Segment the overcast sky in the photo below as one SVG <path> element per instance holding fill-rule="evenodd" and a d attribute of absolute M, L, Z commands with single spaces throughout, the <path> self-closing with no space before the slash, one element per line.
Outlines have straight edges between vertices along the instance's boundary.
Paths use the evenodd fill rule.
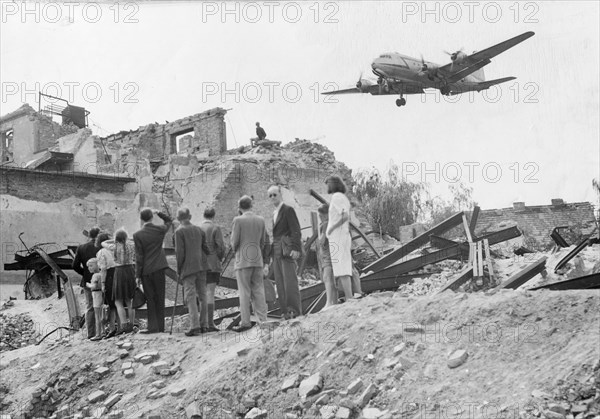
<path fill-rule="evenodd" d="M 376 167 L 383 170 L 392 161 L 404 168 L 408 180 L 430 182 L 434 194 L 442 194 L 457 176 L 474 190 L 474 199 L 485 209 L 511 206 L 513 201 L 524 201 L 528 205 L 550 204 L 550 198 L 563 198 L 568 202 L 597 201 L 590 180 L 600 177 L 599 114 L 599 2 L 429 2 L 383 2 L 286 2 L 227 3 L 228 14 L 221 2 L 126 3 L 82 4 L 49 3 L 39 4 L 2 3 L 0 76 L 2 81 L 2 115 L 27 102 L 37 109 L 37 90 L 66 98 L 90 111 L 91 129 L 100 136 L 155 122 L 164 123 L 217 106 L 231 109 L 226 116 L 228 144 L 230 148 L 250 143 L 256 121 L 260 121 L 271 139 L 287 142 L 295 138 L 318 139 L 353 169 Z M 484 69 L 487 79 L 516 75 L 517 79 L 483 93 L 447 98 L 434 94 L 407 96 L 407 106 L 397 109 L 394 96 L 348 95 L 332 99 L 316 94 L 325 89 L 352 87 L 360 76 L 374 78 L 369 64 L 381 53 L 393 51 L 445 65 L 450 59 L 442 50 L 473 53 L 527 31 L 534 31 L 536 35 L 497 57 Z"/>

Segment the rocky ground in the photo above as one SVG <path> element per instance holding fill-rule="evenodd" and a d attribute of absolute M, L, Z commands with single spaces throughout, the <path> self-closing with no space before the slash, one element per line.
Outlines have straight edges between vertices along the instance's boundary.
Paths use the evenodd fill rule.
<path fill-rule="evenodd" d="M 600 410 L 600 293 L 596 291 L 489 291 L 436 293 L 461 265 L 460 261 L 449 261 L 429 267 L 432 274 L 394 292 L 381 292 L 344 303 L 327 311 L 240 334 L 221 332 L 195 337 L 183 336 L 187 316 L 177 317 L 173 335 L 131 335 L 95 343 L 86 340 L 81 333 L 55 332 L 39 345 L 29 344 L 67 321 L 66 303 L 55 296 L 40 301 L 17 300 L 0 311 L 3 320 L 2 343 L 12 345 L 1 352 L 0 392 L 2 417 L 103 418 L 374 418 L 511 417 L 559 419 L 585 419 L 598 417 Z M 539 275 L 522 288 L 588 273 L 598 267 L 598 246 L 587 248 L 558 275 L 552 269 L 569 248 L 545 254 L 548 258 L 546 278 Z M 536 259 L 540 254 L 494 259 L 501 280 Z M 18 325 L 18 332 L 7 327 L 8 323 Z"/>

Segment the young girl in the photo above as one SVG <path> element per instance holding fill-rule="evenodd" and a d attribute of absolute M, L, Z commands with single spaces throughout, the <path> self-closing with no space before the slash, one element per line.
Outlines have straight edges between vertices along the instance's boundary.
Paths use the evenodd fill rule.
<path fill-rule="evenodd" d="M 90 283 L 85 285 L 90 289 L 92 293 L 94 313 L 95 315 L 95 325 L 96 331 L 95 335 L 89 339 L 92 341 L 97 341 L 102 339 L 102 306 L 104 302 L 102 287 L 102 279 L 96 258 L 92 258 L 87 261 L 88 270 L 93 274 Z"/>
<path fill-rule="evenodd" d="M 102 243 L 103 247 L 113 251 L 113 255 L 115 263 L 115 269 L 113 283 L 113 297 L 117 310 L 120 323 L 120 331 L 116 334 L 128 333 L 133 331 L 133 326 L 135 315 L 134 310 L 132 306 L 134 293 L 136 287 L 135 274 L 135 249 L 133 241 L 128 239 L 127 232 L 123 229 L 119 229 L 115 234 L 115 239 L 106 241 Z M 127 317 L 125 311 L 125 307 L 127 307 L 129 316 Z"/>

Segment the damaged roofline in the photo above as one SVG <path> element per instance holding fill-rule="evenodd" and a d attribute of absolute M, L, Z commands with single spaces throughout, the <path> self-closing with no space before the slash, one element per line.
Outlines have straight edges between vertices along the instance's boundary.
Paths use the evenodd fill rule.
<path fill-rule="evenodd" d="M 11 166 L 0 166 L 0 171 L 5 171 L 7 172 L 12 171 L 30 174 L 67 177 L 83 178 L 115 181 L 124 183 L 137 182 L 135 178 L 121 176 L 117 173 L 112 175 L 92 174 L 81 172 L 70 171 L 68 172 L 60 172 L 48 171 L 29 169 Z"/>

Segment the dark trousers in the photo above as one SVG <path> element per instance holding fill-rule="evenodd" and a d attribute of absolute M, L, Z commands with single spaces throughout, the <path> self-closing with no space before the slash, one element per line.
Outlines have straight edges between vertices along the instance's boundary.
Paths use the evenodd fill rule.
<path fill-rule="evenodd" d="M 298 279 L 296 273 L 296 265 L 294 260 L 290 258 L 284 258 L 282 254 L 282 250 L 280 242 L 273 242 L 273 268 L 277 291 L 279 304 L 283 314 L 292 310 L 297 315 L 301 315 L 302 311 L 300 293 Z"/>
<path fill-rule="evenodd" d="M 86 302 L 85 322 L 87 329 L 87 337 L 90 338 L 96 335 L 96 329 L 95 314 L 93 306 L 93 301 L 92 292 L 87 286 L 84 290 Z"/>
<path fill-rule="evenodd" d="M 142 285 L 146 297 L 147 303 L 148 330 L 152 332 L 164 332 L 165 316 L 165 274 L 164 269 L 142 276 Z"/>

